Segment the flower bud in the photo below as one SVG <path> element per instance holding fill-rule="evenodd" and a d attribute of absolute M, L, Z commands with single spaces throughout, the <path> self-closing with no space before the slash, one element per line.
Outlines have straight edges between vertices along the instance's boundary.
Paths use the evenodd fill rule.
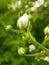
<path fill-rule="evenodd" d="M 30 15 L 29 13 L 28 18 L 31 19 L 32 17 L 31 13 Z"/>
<path fill-rule="evenodd" d="M 49 26 L 46 26 L 44 29 L 44 33 L 45 35 L 49 35 Z"/>
<path fill-rule="evenodd" d="M 18 54 L 20 55 L 24 55 L 26 53 L 26 49 L 22 47 L 18 48 Z"/>
<path fill-rule="evenodd" d="M 44 56 L 46 57 L 42 58 L 43 60 L 49 62 L 49 56 Z"/>
<path fill-rule="evenodd" d="M 29 52 L 31 52 L 37 48 L 32 44 L 33 45 L 29 45 Z"/>
<path fill-rule="evenodd" d="M 7 31 L 12 29 L 12 26 L 11 25 L 7 25 L 5 28 L 6 32 Z"/>
<path fill-rule="evenodd" d="M 19 29 L 26 28 L 28 25 L 28 16 L 26 12 L 24 15 L 19 18 L 17 22 L 17 27 L 18 25 Z"/>

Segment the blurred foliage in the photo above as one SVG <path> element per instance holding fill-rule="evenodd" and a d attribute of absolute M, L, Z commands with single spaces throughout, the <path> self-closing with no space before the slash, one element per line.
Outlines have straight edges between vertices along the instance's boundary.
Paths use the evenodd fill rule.
<path fill-rule="evenodd" d="M 0 65 L 49 65 L 49 62 L 43 61 L 44 60 L 37 61 L 36 56 L 34 57 L 30 56 L 30 57 L 23 56 L 19 56 L 18 51 L 17 53 L 18 47 L 23 47 L 27 48 L 27 55 L 29 53 L 28 50 L 28 45 L 33 42 L 28 42 L 28 40 L 31 41 L 28 39 L 23 40 L 22 38 L 23 34 L 19 34 L 18 32 L 18 34 L 10 31 L 6 31 L 4 26 L 8 25 L 12 25 L 13 29 L 19 30 L 17 26 L 16 26 L 18 18 L 23 14 L 26 12 L 27 12 L 27 13 L 32 15 L 32 18 L 30 20 L 32 28 L 31 26 L 31 32 L 32 34 L 39 43 L 42 43 L 44 40 L 45 34 L 44 35 L 43 30 L 49 23 L 49 4 L 48 2 L 47 7 L 41 6 L 39 9 L 40 12 L 32 12 L 28 9 L 31 9 L 29 8 L 33 6 L 32 3 L 37 0 L 20 0 L 22 1 L 22 5 L 21 8 L 18 8 L 14 11 L 12 8 L 8 9 L 8 4 L 11 4 L 11 2 L 15 2 L 14 3 L 19 0 L 0 0 Z M 45 41 L 47 42 L 43 42 L 46 44 L 44 46 L 49 49 L 49 39 L 47 40 Z M 40 50 L 39 51 L 37 47 L 37 50 L 34 52 L 33 50 L 33 54 L 34 53 L 41 51 Z M 28 8 L 25 8 L 25 5 L 28 5 Z M 49 3 L 49 0 L 48 1 Z M 39 57 L 40 59 L 40 56 Z"/>

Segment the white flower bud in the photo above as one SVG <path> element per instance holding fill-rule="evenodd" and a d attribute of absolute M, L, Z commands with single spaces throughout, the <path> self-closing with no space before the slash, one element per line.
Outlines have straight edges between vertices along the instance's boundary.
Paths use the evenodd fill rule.
<path fill-rule="evenodd" d="M 48 62 L 49 62 L 49 57 L 47 56 L 42 59 Z"/>
<path fill-rule="evenodd" d="M 20 55 L 24 55 L 26 53 L 26 49 L 22 47 L 18 48 L 18 54 Z"/>
<path fill-rule="evenodd" d="M 29 45 L 29 52 L 31 52 L 37 48 L 32 44 L 33 45 Z"/>
<path fill-rule="evenodd" d="M 28 25 L 28 16 L 26 12 L 25 14 L 18 19 L 17 24 L 20 29 L 22 28 L 26 28 Z"/>
<path fill-rule="evenodd" d="M 11 25 L 7 25 L 5 28 L 6 31 L 7 29 L 7 31 L 12 29 L 12 26 Z"/>

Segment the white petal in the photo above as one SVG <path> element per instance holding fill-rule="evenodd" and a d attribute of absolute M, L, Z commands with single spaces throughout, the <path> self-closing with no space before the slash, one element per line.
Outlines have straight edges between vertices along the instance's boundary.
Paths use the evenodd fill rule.
<path fill-rule="evenodd" d="M 41 5 L 44 4 L 45 1 L 43 0 L 38 0 L 38 1 Z"/>
<path fill-rule="evenodd" d="M 29 45 L 29 52 L 31 52 L 37 48 L 33 45 Z"/>
<path fill-rule="evenodd" d="M 48 62 L 49 62 L 49 57 L 47 56 L 42 59 Z"/>
<path fill-rule="evenodd" d="M 34 2 L 33 3 L 33 7 L 39 7 L 44 4 L 44 0 L 38 0 Z"/>
<path fill-rule="evenodd" d="M 34 4 L 34 7 L 40 7 L 40 5 L 38 1 L 37 0 Z"/>
<path fill-rule="evenodd" d="M 28 22 L 28 16 L 26 12 L 25 14 L 18 19 L 18 24 L 19 26 L 22 22 L 25 28 L 26 26 L 27 28 Z"/>

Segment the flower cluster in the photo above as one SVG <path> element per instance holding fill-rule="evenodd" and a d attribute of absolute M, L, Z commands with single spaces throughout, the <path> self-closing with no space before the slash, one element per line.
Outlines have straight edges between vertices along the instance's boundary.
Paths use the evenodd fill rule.
<path fill-rule="evenodd" d="M 13 1 L 10 5 L 10 7 L 8 4 L 8 8 L 13 8 L 11 9 L 16 10 L 16 8 L 20 8 L 22 3 L 21 0 L 18 0 L 20 1 L 16 1 L 14 4 Z"/>
<path fill-rule="evenodd" d="M 34 2 L 33 3 L 33 7 L 30 8 L 31 11 L 35 11 L 36 8 L 38 8 L 45 3 L 44 0 L 38 0 Z"/>

